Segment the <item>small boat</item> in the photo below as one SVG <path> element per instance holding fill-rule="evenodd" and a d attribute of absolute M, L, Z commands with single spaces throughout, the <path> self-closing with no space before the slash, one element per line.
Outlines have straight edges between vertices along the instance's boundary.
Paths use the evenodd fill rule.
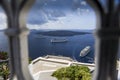
<path fill-rule="evenodd" d="M 66 39 L 60 39 L 54 38 L 56 39 L 51 39 L 51 43 L 61 43 L 69 41 Z"/>
<path fill-rule="evenodd" d="M 86 46 L 82 51 L 81 49 L 80 56 L 82 57 L 86 56 L 90 51 L 90 46 Z"/>

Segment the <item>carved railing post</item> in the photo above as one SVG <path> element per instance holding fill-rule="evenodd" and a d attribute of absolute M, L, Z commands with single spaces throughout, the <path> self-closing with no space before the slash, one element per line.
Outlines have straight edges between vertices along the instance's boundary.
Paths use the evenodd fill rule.
<path fill-rule="evenodd" d="M 7 16 L 8 27 L 5 31 L 5 33 L 8 37 L 10 49 L 9 48 L 10 52 L 9 53 L 11 68 L 10 67 L 11 73 L 11 79 L 9 80 L 13 80 L 13 77 L 16 76 L 18 80 L 33 80 L 29 72 L 28 67 L 28 48 L 27 41 L 28 29 L 26 27 L 26 20 L 27 14 L 30 8 L 34 2 L 36 0 L 0 0 L 0 3 L 4 10 Z"/>
<path fill-rule="evenodd" d="M 94 80 L 117 80 L 117 75 L 116 64 L 118 50 L 119 42 L 120 30 L 119 26 L 120 27 L 119 23 L 120 9 L 120 2 L 116 8 L 115 4 L 115 0 L 105 0 L 107 4 L 105 5 L 107 5 L 106 9 L 101 5 L 103 4 L 100 4 L 99 0 L 87 0 L 87 1 L 94 9 L 96 13 L 97 17 L 97 25 L 96 36 L 97 34 L 96 41 L 95 52 L 97 56 L 96 61 L 97 59 L 96 64 L 96 66 L 95 75 L 93 79 Z"/>

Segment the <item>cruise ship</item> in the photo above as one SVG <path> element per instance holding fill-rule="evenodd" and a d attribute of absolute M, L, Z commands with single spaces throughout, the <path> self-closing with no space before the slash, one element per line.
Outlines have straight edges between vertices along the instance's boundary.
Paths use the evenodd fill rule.
<path fill-rule="evenodd" d="M 55 39 L 51 39 L 51 43 L 59 43 L 68 42 L 68 40 L 66 39 L 61 39 L 53 38 Z"/>
<path fill-rule="evenodd" d="M 82 51 L 81 49 L 80 56 L 82 57 L 86 56 L 90 51 L 90 46 L 86 46 Z"/>

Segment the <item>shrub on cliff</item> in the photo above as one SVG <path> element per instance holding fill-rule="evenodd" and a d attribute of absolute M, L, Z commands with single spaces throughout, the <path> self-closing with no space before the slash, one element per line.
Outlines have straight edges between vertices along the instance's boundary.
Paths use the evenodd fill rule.
<path fill-rule="evenodd" d="M 57 70 L 54 72 L 53 72 L 52 76 L 57 78 L 59 80 L 91 80 L 92 74 L 91 76 L 90 69 L 88 67 L 84 66 L 81 66 L 75 65 L 73 66 L 61 68 Z"/>

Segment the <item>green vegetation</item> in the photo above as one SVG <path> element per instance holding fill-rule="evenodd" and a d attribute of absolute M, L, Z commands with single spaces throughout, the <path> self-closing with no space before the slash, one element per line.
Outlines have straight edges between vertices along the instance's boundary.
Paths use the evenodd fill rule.
<path fill-rule="evenodd" d="M 3 62 L 1 63 L 0 64 L 0 76 L 5 80 L 7 80 L 10 74 L 10 71 L 8 66 L 8 62 Z M 0 60 L 7 60 L 8 58 L 8 53 L 3 51 L 0 51 Z M 32 59 L 30 57 L 29 59 L 29 63 L 31 63 Z"/>
<path fill-rule="evenodd" d="M 29 57 L 29 65 L 32 61 L 32 58 Z"/>
<path fill-rule="evenodd" d="M 0 52 L 0 60 L 4 60 L 8 59 L 8 55 L 7 52 L 1 51 Z"/>
<path fill-rule="evenodd" d="M 2 62 L 4 63 L 0 63 L 0 76 L 3 77 L 4 80 L 7 80 L 10 73 L 8 66 L 8 62 Z M 1 51 L 0 52 L 0 60 L 7 60 L 8 59 L 8 55 L 7 52 Z"/>
<path fill-rule="evenodd" d="M 0 76 L 2 76 L 4 80 L 7 80 L 10 73 L 8 66 L 8 63 L 3 63 L 1 64 L 0 65 Z"/>
<path fill-rule="evenodd" d="M 88 67 L 84 66 L 81 66 L 75 65 L 73 66 L 61 68 L 55 71 L 52 75 L 52 76 L 57 78 L 59 80 L 91 80 L 92 76 L 90 72 L 90 69 Z"/>

